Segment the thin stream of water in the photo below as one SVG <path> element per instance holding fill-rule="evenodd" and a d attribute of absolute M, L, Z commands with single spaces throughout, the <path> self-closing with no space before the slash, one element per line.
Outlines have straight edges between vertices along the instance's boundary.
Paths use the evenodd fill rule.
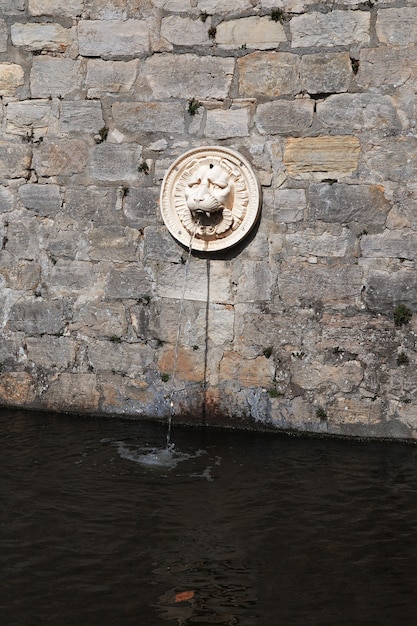
<path fill-rule="evenodd" d="M 169 413 L 167 434 L 166 443 L 168 450 L 172 445 L 171 441 L 172 427 L 172 423 L 174 412 L 174 396 L 176 389 L 176 379 L 179 345 L 181 335 L 183 311 L 185 298 L 185 294 L 187 286 L 190 262 L 192 251 L 192 246 L 199 224 L 198 220 L 195 224 L 194 230 L 190 238 L 188 253 L 185 265 L 184 274 L 183 288 L 181 296 L 176 339 L 174 353 L 173 368 L 171 376 L 171 391 L 169 401 Z"/>

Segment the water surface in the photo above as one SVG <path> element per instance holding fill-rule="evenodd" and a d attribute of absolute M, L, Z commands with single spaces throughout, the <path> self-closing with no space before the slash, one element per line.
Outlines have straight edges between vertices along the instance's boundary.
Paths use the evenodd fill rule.
<path fill-rule="evenodd" d="M 166 427 L 155 424 L 2 410 L 0 414 L 1 491 L 0 508 L 0 624 L 30 626 L 52 624 L 62 626 L 140 626 L 231 624 L 246 626 L 359 626 L 410 625 L 416 623 L 417 591 L 417 447 L 394 443 L 369 443 L 295 438 L 279 435 L 173 428 L 174 455 L 144 459 L 143 455 L 158 454 L 166 444 Z"/>

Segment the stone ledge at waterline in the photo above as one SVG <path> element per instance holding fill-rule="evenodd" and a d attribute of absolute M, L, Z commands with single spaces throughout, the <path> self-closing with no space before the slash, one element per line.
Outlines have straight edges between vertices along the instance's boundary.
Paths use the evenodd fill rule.
<path fill-rule="evenodd" d="M 13 407 L 167 420 L 172 406 L 176 421 L 349 436 L 413 439 L 417 438 L 417 270 L 417 148 L 416 111 L 417 7 L 387 0 L 376 2 L 294 0 L 149 0 L 123 3 L 117 0 L 0 0 L 0 300 L 1 304 L 0 405 Z M 165 173 L 181 156 L 205 146 L 234 151 L 254 172 L 262 197 L 261 213 L 236 244 L 209 254 L 188 250 L 165 225 L 159 199 Z M 223 238 L 242 224 L 247 192 L 227 166 L 224 197 L 236 192 L 241 207 L 213 203 L 199 224 L 181 194 L 172 202 L 184 233 Z"/>

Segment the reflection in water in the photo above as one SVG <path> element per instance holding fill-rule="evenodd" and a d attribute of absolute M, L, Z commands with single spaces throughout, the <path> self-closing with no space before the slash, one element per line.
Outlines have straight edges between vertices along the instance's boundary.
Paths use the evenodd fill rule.
<path fill-rule="evenodd" d="M 417 478 L 416 447 L 397 444 L 359 443 L 295 438 L 248 433 L 174 429 L 175 446 L 167 458 L 158 456 L 165 446 L 166 428 L 153 424 L 1 411 L 0 416 L 1 491 L 0 508 L 0 623 L 9 626 L 77 625 L 104 626 L 237 624 L 241 626 L 309 625 L 322 626 L 393 626 L 414 624 L 417 598 Z"/>

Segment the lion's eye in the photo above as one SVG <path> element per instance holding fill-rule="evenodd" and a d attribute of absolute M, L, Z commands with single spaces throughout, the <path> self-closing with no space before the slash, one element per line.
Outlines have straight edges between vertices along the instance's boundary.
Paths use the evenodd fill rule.
<path fill-rule="evenodd" d="M 190 188 L 194 188 L 199 186 L 201 182 L 201 180 L 197 180 L 199 181 L 192 181 L 188 183 L 188 185 Z"/>

